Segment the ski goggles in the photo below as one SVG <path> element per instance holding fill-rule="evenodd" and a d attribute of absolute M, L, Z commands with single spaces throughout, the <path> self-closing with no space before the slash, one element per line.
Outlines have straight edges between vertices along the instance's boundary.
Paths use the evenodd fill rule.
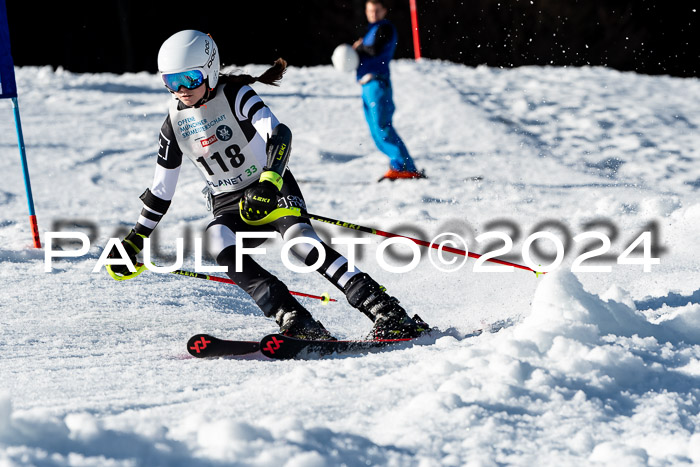
<path fill-rule="evenodd" d="M 205 75 L 201 69 L 196 69 L 175 73 L 170 73 L 162 74 L 161 76 L 166 87 L 173 92 L 177 92 L 181 85 L 188 89 L 195 89 L 204 83 Z"/>

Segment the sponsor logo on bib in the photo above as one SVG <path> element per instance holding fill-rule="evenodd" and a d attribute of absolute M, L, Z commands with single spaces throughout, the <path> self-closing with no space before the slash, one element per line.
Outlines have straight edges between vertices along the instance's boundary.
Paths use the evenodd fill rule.
<path fill-rule="evenodd" d="M 212 136 L 206 139 L 201 140 L 200 142 L 203 148 L 204 147 L 205 147 L 215 143 L 218 141 L 216 135 L 212 135 Z"/>
<path fill-rule="evenodd" d="M 231 128 L 226 125 L 220 125 L 216 130 L 216 136 L 222 141 L 228 141 L 233 135 Z"/>

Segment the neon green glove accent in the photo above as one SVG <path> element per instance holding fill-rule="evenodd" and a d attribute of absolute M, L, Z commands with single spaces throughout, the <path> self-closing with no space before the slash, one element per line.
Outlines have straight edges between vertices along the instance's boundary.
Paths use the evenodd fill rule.
<path fill-rule="evenodd" d="M 121 281 L 130 279 L 134 278 L 142 273 L 147 267 L 143 264 L 136 268 L 136 272 L 124 275 L 118 274 L 113 271 L 110 264 L 105 266 L 108 273 L 114 280 Z"/>
<path fill-rule="evenodd" d="M 261 175 L 259 181 L 261 183 L 267 181 L 271 183 L 279 189 L 280 191 L 283 185 L 283 181 L 282 176 L 272 171 L 264 171 Z"/>
<path fill-rule="evenodd" d="M 241 215 L 242 220 L 246 223 L 250 225 L 257 226 L 264 225 L 268 223 L 272 222 L 280 218 L 288 216 L 293 216 L 297 217 L 301 216 L 301 209 L 297 207 L 289 208 L 277 208 L 261 219 L 257 220 L 250 220 L 245 218 L 242 213 L 243 209 L 243 200 L 241 200 L 239 204 Z"/>
<path fill-rule="evenodd" d="M 137 233 L 132 229 L 126 237 L 121 243 L 128 256 L 130 261 L 137 267 L 135 272 L 131 272 L 126 265 L 119 264 L 115 265 L 106 265 L 106 269 L 111 277 L 116 280 L 124 280 L 134 278 L 142 272 L 145 266 L 136 264 L 136 256 L 140 251 L 146 237 L 145 235 Z M 108 255 L 108 259 L 121 257 L 120 253 L 115 245 Z"/>

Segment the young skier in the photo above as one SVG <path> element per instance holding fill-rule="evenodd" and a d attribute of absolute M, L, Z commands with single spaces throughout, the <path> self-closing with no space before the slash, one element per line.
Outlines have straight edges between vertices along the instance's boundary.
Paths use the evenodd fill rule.
<path fill-rule="evenodd" d="M 153 231 L 168 209 L 174 194 L 183 157 L 188 157 L 201 172 L 212 194 L 213 219 L 207 228 L 209 250 L 218 264 L 228 268 L 228 276 L 255 300 L 265 316 L 275 319 L 282 334 L 303 339 L 333 339 L 332 335 L 291 295 L 284 284 L 247 255 L 242 256 L 242 270 L 237 272 L 236 264 L 237 232 L 277 231 L 285 241 L 303 236 L 320 242 L 325 252 L 325 260 L 318 271 L 346 295 L 348 302 L 374 321 L 371 338 L 414 337 L 429 329 L 425 323 L 411 319 L 395 298 L 387 294 L 381 286 L 366 273 L 348 269 L 347 259 L 324 243 L 315 232 L 308 218 L 289 208 L 306 209 L 304 198 L 288 166 L 291 150 L 292 134 L 289 128 L 280 122 L 249 85 L 256 81 L 275 86 L 285 72 L 286 62 L 280 59 L 260 76 L 219 74 L 219 51 L 210 35 L 192 30 L 175 33 L 163 43 L 158 54 L 158 67 L 165 85 L 174 97 L 160 133 L 156 170 L 152 185 L 140 197 L 144 204 L 136 225 L 121 243 L 133 264 L 145 240 Z M 315 264 L 320 254 L 309 243 L 300 243 L 291 248 L 292 253 L 307 265 Z M 126 265 L 110 265 L 110 274 L 121 279 L 135 277 Z M 246 240 L 246 247 L 258 246 L 265 240 Z M 109 258 L 121 258 L 116 245 L 110 252 Z"/>

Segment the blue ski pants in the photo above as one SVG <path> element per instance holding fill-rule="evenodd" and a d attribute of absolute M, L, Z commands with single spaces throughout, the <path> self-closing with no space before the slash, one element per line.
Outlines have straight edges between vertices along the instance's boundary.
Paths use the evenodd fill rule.
<path fill-rule="evenodd" d="M 393 100 L 391 83 L 388 78 L 376 78 L 362 85 L 362 95 L 364 112 L 371 134 L 378 149 L 387 155 L 390 160 L 390 167 L 395 170 L 418 171 L 404 143 L 395 130 L 392 123 L 392 119 L 395 108 Z"/>

